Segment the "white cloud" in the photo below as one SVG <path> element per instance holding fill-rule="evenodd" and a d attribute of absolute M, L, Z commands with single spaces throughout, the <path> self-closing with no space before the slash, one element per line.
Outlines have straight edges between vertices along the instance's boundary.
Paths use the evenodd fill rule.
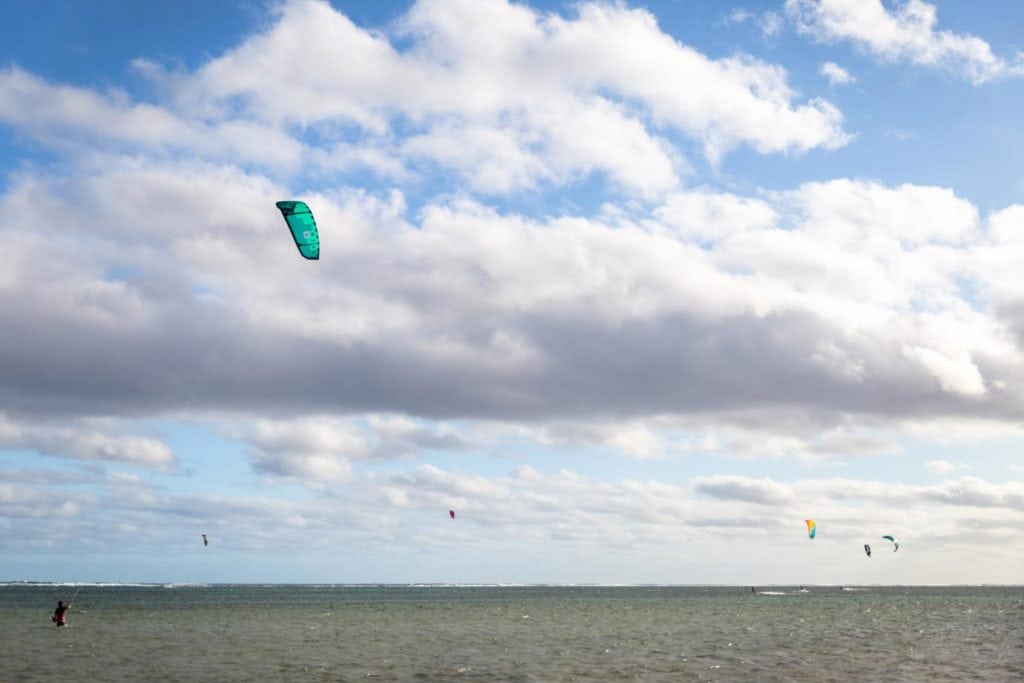
<path fill-rule="evenodd" d="M 921 495 L 940 502 L 945 505 L 984 508 L 1006 509 L 1018 513 L 1024 510 L 1024 486 L 1018 482 L 1007 482 L 1000 484 L 993 484 L 974 477 L 965 477 L 957 481 L 952 481 L 933 487 L 924 488 Z"/>
<path fill-rule="evenodd" d="M 251 163 L 295 168 L 302 159 L 302 146 L 283 131 L 251 121 L 230 119 L 212 122 L 176 113 L 158 105 L 131 102 L 124 93 L 100 93 L 84 88 L 50 83 L 15 66 L 0 71 L 0 121 L 41 142 L 73 152 L 94 152 L 99 149 L 140 149 L 152 154 L 186 151 L 211 157 Z"/>
<path fill-rule="evenodd" d="M 0 280 L 4 329 L 13 342 L 5 352 L 9 394 L 25 407 L 117 413 L 122 397 L 97 393 L 96 386 L 123 385 L 133 407 L 163 413 L 215 406 L 254 411 L 253 399 L 304 411 L 327 408 L 420 416 L 578 420 L 572 439 L 613 447 L 637 457 L 660 457 L 673 449 L 644 417 L 713 411 L 725 423 L 758 405 L 782 402 L 830 426 L 845 414 L 882 414 L 896 421 L 923 395 L 946 421 L 954 413 L 1002 420 L 1020 409 L 1011 388 L 1021 372 L 1021 358 L 1005 325 L 1014 325 L 1012 302 L 1024 289 L 1015 271 L 1015 206 L 991 214 L 983 232 L 976 207 L 948 189 L 844 179 L 804 184 L 789 192 L 744 196 L 703 189 L 672 191 L 655 209 L 612 212 L 599 217 L 530 219 L 467 199 L 430 201 L 411 219 L 401 193 L 340 192 L 308 195 L 325 230 L 325 252 L 317 270 L 294 258 L 271 205 L 285 190 L 258 174 L 208 162 L 103 156 L 54 177 L 16 176 L 1 199 L 9 257 Z M 714 63 L 663 35 L 646 12 L 587 4 L 572 20 L 495 2 L 487 7 L 515 18 L 491 41 L 465 36 L 445 3 L 420 4 L 406 27 L 415 46 L 398 54 L 381 35 L 364 33 L 322 3 L 287 4 L 276 26 L 195 74 L 180 74 L 179 97 L 213 106 L 226 88 L 250 104 L 263 101 L 266 79 L 231 83 L 225 75 L 261 59 L 257 47 L 292 55 L 292 32 L 319 19 L 326 36 L 337 30 L 400 71 L 453 60 L 445 78 L 475 78 L 469 55 L 524 70 L 529 60 L 556 53 L 567 59 L 539 84 L 563 95 L 540 112 L 515 106 L 514 88 L 444 110 L 423 93 L 422 120 L 447 112 L 391 148 L 416 148 L 453 125 L 451 145 L 468 124 L 487 135 L 507 131 L 510 160 L 470 159 L 462 170 L 488 187 L 508 190 L 537 178 L 566 183 L 575 171 L 605 166 L 625 184 L 669 190 L 674 166 L 646 163 L 671 156 L 669 146 L 624 104 L 597 97 L 594 88 L 613 87 L 648 104 L 655 119 L 684 123 L 682 100 L 661 100 L 660 80 L 635 80 L 646 59 L 692 65 L 698 74 L 729 73 L 751 86 L 745 95 L 789 105 L 782 72 L 743 58 Z M 291 477 L 350 477 L 352 459 L 407 456 L 419 450 L 417 441 L 333 425 L 334 445 L 275 443 L 268 432 L 252 438 L 258 468 Z M 810 438 L 778 423 L 765 451 L 799 455 L 890 452 L 890 438 L 866 431 Z M 652 51 L 626 60 L 587 59 L 596 37 L 608 38 L 617 24 Z M 1002 307 L 997 318 L 962 293 L 965 278 Z M 759 428 L 721 438 L 738 452 L 749 452 Z M 126 447 L 93 443 L 79 452 L 127 459 Z M 383 86 L 367 111 L 397 112 L 398 104 Z M 309 121 L 348 116 L 344 93 L 337 109 L 312 110 Z M 10 71 L 7 78 L 58 97 L 57 88 Z M 45 237 L 48 259 L 39 264 L 41 221 L 61 227 Z M 557 112 L 578 114 L 580 129 L 563 132 Z M 478 111 L 515 113 L 501 129 Z M 611 412 L 618 417 L 607 429 L 594 429 L 591 418 Z M 76 91 L 90 106 L 107 116 L 102 97 Z M 62 337 L 39 335 L 40 311 L 47 325 L 64 330 Z M 601 136 L 606 118 L 626 137 Z M 144 461 L 167 457 L 135 443 Z M 734 92 L 731 77 L 705 84 Z M 291 114 L 267 111 L 267 126 Z M 435 394 L 439 376 L 447 379 L 443 398 Z M 299 80 L 287 87 L 310 88 L 323 84 Z"/>
<path fill-rule="evenodd" d="M 324 418 L 307 417 L 300 419 L 281 421 L 262 420 L 251 426 L 240 430 L 238 436 L 248 442 L 253 454 L 253 467 L 258 472 L 277 476 L 294 477 L 317 483 L 351 479 L 352 471 L 351 460 L 367 456 L 371 448 L 365 438 L 351 425 L 341 421 Z"/>
<path fill-rule="evenodd" d="M 344 418 L 323 415 L 281 420 L 262 419 L 251 422 L 237 422 L 225 434 L 248 445 L 254 470 L 262 474 L 297 478 L 316 485 L 326 481 L 348 480 L 353 476 L 353 462 L 399 460 L 420 457 L 432 449 L 454 452 L 471 448 L 473 443 L 463 434 L 446 425 L 418 420 L 398 415 L 372 415 Z"/>
<path fill-rule="evenodd" d="M 984 384 L 984 380 L 977 366 L 967 353 L 957 353 L 955 358 L 934 349 L 916 346 L 905 349 L 905 353 L 910 357 L 919 361 L 940 383 L 944 390 L 969 396 L 983 396 L 987 391 Z"/>
<path fill-rule="evenodd" d="M 890 10 L 879 0 L 786 0 L 786 12 L 796 21 L 799 29 L 819 40 L 829 42 L 845 40 L 851 41 L 877 56 L 889 61 L 906 61 L 926 67 L 947 69 L 976 84 L 980 84 L 996 78 L 1024 75 L 1024 58 L 1018 53 L 1010 62 L 995 56 L 989 44 L 978 37 L 937 29 L 938 19 L 936 7 L 921 0 L 901 0 Z"/>
<path fill-rule="evenodd" d="M 264 29 L 194 70 L 171 71 L 141 59 L 134 65 L 161 93 L 158 100 L 56 82 L 13 66 L 0 71 L 0 121 L 17 137 L 56 151 L 57 164 L 22 166 L 0 190 L 0 331 L 0 545 L 46 548 L 80 537 L 97 559 L 123 548 L 151 558 L 156 574 L 203 529 L 233 551 L 309 547 L 311 557 L 400 557 L 467 554 L 465 566 L 500 567 L 528 547 L 575 572 L 586 558 L 621 556 L 640 580 L 679 580 L 679 558 L 700 555 L 704 581 L 756 553 L 780 579 L 807 541 L 801 520 L 819 518 L 822 545 L 853 549 L 884 531 L 905 538 L 910 581 L 947 577 L 943 548 L 984 546 L 979 527 L 999 541 L 988 550 L 1008 566 L 1020 566 L 1021 484 L 969 478 L 926 486 L 851 478 L 782 480 L 705 472 L 707 463 L 786 460 L 787 472 L 862 470 L 895 454 L 911 459 L 910 439 L 956 443 L 1020 437 L 1024 400 L 1024 208 L 1010 205 L 980 217 L 976 205 L 950 188 L 838 177 L 765 191 L 721 168 L 683 188 L 702 169 L 685 156 L 695 147 L 714 164 L 735 148 L 788 155 L 847 144 L 836 107 L 792 88 L 784 68 L 744 54 L 713 58 L 669 36 L 647 10 L 587 1 L 561 15 L 499 0 L 423 0 L 381 32 L 361 28 L 323 1 L 282 2 Z M 880 31 L 879 54 L 922 61 L 930 40 L 945 57 L 924 63 L 965 65 L 977 80 L 1011 73 L 1010 63 L 980 61 L 905 5 L 867 18 Z M 241 472 L 242 484 L 288 497 L 173 494 L 174 480 L 146 481 L 136 467 L 174 474 Z M 298 258 L 273 202 L 299 195 L 314 207 L 325 248 L 316 264 Z M 153 432 L 154 420 L 207 425 L 229 456 L 224 463 Z M 847 5 L 796 3 L 805 28 L 830 39 L 868 39 L 824 20 Z M 935 460 L 912 469 L 957 476 L 970 465 Z M 16 469 L 23 449 L 42 454 L 46 469 Z M 777 32 L 766 14 L 732 17 Z M 850 75 L 834 63 L 821 72 L 836 84 Z M 889 51 L 885 31 L 918 47 Z M 593 199 L 605 205 L 587 214 L 567 207 Z"/>
<path fill-rule="evenodd" d="M 962 469 L 970 469 L 970 466 L 964 463 L 953 463 L 943 460 L 932 460 L 925 463 L 928 470 L 935 474 L 946 475 Z"/>
<path fill-rule="evenodd" d="M 627 193 L 651 199 L 677 188 L 690 165 L 670 138 L 681 135 L 695 140 L 713 164 L 734 148 L 747 145 L 764 154 L 840 147 L 848 141 L 838 109 L 816 97 L 801 104 L 781 68 L 743 55 L 713 60 L 662 32 L 651 13 L 618 5 L 583 3 L 572 17 L 544 13 L 502 0 L 477 0 L 470 11 L 455 0 L 423 0 L 412 7 L 393 36 L 362 29 L 323 1 L 284 2 L 276 23 L 193 72 L 168 72 L 151 61 L 137 60 L 134 66 L 169 98 L 162 105 L 130 101 L 126 95 L 53 84 L 13 67 L 0 75 L 0 119 L 49 144 L 174 154 L 190 153 L 288 171 L 302 166 L 335 171 L 368 168 L 390 178 L 409 178 L 437 167 L 457 172 L 474 190 L 495 194 L 573 183 L 596 172 Z"/>
<path fill-rule="evenodd" d="M 856 80 L 848 71 L 837 64 L 833 62 L 826 62 L 820 67 L 819 72 L 827 78 L 832 85 L 844 85 L 852 83 Z"/>
<path fill-rule="evenodd" d="M 718 475 L 699 478 L 694 481 L 694 488 L 698 493 L 722 500 L 732 500 L 761 505 L 778 505 L 792 502 L 792 494 L 783 487 L 769 480 L 756 480 L 739 476 Z"/>
<path fill-rule="evenodd" d="M 341 192 L 309 196 L 326 239 L 320 264 L 297 260 L 272 204 L 283 192 L 263 177 L 209 164 L 167 164 L 109 157 L 82 177 L 17 177 L 0 201 L 5 212 L 4 240 L 10 255 L 0 293 L 7 395 L 18 409 L 118 414 L 122 405 L 160 415 L 212 409 L 256 414 L 266 407 L 309 414 L 331 411 L 409 415 L 425 419 L 562 420 L 585 423 L 613 414 L 613 427 L 589 443 L 611 444 L 637 457 L 661 457 L 671 450 L 646 420 L 654 415 L 714 414 L 727 423 L 731 416 L 770 415 L 781 403 L 829 430 L 844 415 L 922 418 L 919 401 L 928 396 L 926 415 L 1005 421 L 1021 409 L 1013 388 L 1024 368 L 1013 328 L 1014 264 L 1011 210 L 992 214 L 984 231 L 976 208 L 947 189 L 840 179 L 752 197 L 701 189 L 673 192 L 660 207 L 588 217 L 530 218 L 463 199 L 428 203 L 412 218 L 400 193 Z M 890 437 L 856 431 L 828 444 L 768 419 L 780 439 L 771 450 L 813 458 L 828 452 L 890 452 Z M 405 458 L 419 446 L 377 435 L 360 448 Z M 348 476 L 340 449 L 307 449 L 331 475 Z M 36 226 L 43 220 L 62 227 L 46 237 L 46 262 L 34 257 L 44 245 Z M 267 472 L 300 472 L 299 464 L 264 461 Z M 735 435 L 726 441 L 745 453 L 755 441 Z M 66 334 L 40 335 L 42 321 Z M 986 309 L 986 296 L 1003 308 Z M 372 457 L 361 450 L 343 457 Z"/>
<path fill-rule="evenodd" d="M 582 447 L 593 447 L 606 448 L 636 459 L 652 459 L 666 457 L 673 449 L 672 442 L 676 437 L 671 430 L 665 430 L 655 421 L 625 420 L 621 421 L 581 422 L 555 422 L 534 430 L 518 430 L 516 435 L 547 447 L 572 449 Z"/>
<path fill-rule="evenodd" d="M 0 448 L 33 450 L 48 456 L 73 460 L 115 462 L 136 465 L 162 471 L 171 471 L 177 467 L 177 459 L 172 449 L 156 438 L 122 433 L 123 428 L 116 421 L 104 420 L 82 420 L 67 426 L 55 426 L 36 420 L 14 420 L 0 412 Z"/>
<path fill-rule="evenodd" d="M 673 189 L 688 165 L 665 136 L 679 133 L 697 139 L 715 164 L 736 145 L 751 145 L 760 153 L 797 152 L 846 144 L 840 112 L 820 98 L 799 104 L 781 69 L 747 56 L 712 60 L 659 30 L 651 13 L 625 6 L 584 3 L 573 18 L 547 14 L 502 0 L 481 0 L 464 7 L 458 0 L 421 0 L 400 20 L 395 42 L 408 39 L 412 45 L 399 51 L 388 36 L 360 29 L 324 2 L 299 0 L 283 4 L 279 22 L 191 74 L 167 74 L 150 62 L 138 61 L 137 68 L 173 93 L 176 111 L 217 121 L 231 116 L 284 132 L 290 124 L 313 130 L 351 123 L 378 153 L 365 162 L 391 174 L 407 172 L 406 163 L 432 162 L 456 171 L 477 190 L 498 195 L 544 183 L 569 184 L 583 175 L 600 172 L 627 191 L 649 197 Z M 326 165 L 339 164 L 321 152 L 302 155 L 304 160 Z M 402 141 L 392 139 L 397 125 L 415 132 Z"/>
<path fill-rule="evenodd" d="M 274 476 L 299 478 L 312 483 L 329 482 L 350 479 L 353 471 L 350 461 L 345 457 L 335 454 L 286 452 L 269 455 L 260 455 L 256 457 L 254 464 L 255 471 Z"/>
<path fill-rule="evenodd" d="M 31 131 L 57 127 L 87 131 L 93 134 L 105 131 L 112 137 L 144 145 L 163 144 L 174 138 L 184 138 L 191 132 L 189 124 L 160 108 L 152 105 L 134 105 L 127 103 L 125 95 L 118 93 L 100 94 L 87 89 L 63 85 L 53 85 L 12 65 L 0 72 L 0 120 Z"/>
<path fill-rule="evenodd" d="M 792 196 L 793 201 L 809 214 L 808 228 L 822 237 L 821 231 L 829 231 L 827 237 L 844 248 L 867 237 L 869 241 L 868 248 L 885 245 L 877 244 L 884 235 L 909 245 L 917 245 L 929 242 L 960 244 L 976 235 L 979 225 L 978 210 L 948 188 L 904 184 L 891 188 L 875 182 L 847 179 L 803 184 Z"/>
<path fill-rule="evenodd" d="M 993 213 L 988 219 L 988 229 L 991 239 L 998 243 L 1008 246 L 1012 244 L 1024 243 L 1024 205 L 1015 204 Z"/>
<path fill-rule="evenodd" d="M 757 13 L 743 9 L 734 9 L 728 16 L 729 21 L 736 23 L 742 23 L 751 22 L 760 30 L 765 37 L 771 38 L 779 35 L 784 27 L 784 18 L 778 13 L 771 11 L 766 11 L 762 13 Z"/>
<path fill-rule="evenodd" d="M 653 214 L 659 224 L 669 228 L 674 236 L 698 242 L 717 242 L 734 235 L 760 228 L 769 228 L 778 222 L 776 211 L 769 202 L 710 191 L 688 191 L 670 195 Z"/>
<path fill-rule="evenodd" d="M 793 559 L 815 550 L 851 556 L 886 532 L 901 540 L 900 565 L 890 569 L 909 582 L 948 582 L 978 561 L 973 551 L 985 549 L 991 560 L 980 574 L 985 580 L 1008 581 L 1001 567 L 1019 566 L 1024 502 L 1024 484 L 967 478 L 930 485 L 906 485 L 883 480 L 805 479 L 790 481 L 729 475 L 705 476 L 674 484 L 632 479 L 597 480 L 569 470 L 545 473 L 526 466 L 505 475 L 483 476 L 423 464 L 412 469 L 340 482 L 308 499 L 286 501 L 264 496 L 174 495 L 130 477 L 107 476 L 92 482 L 97 494 L 85 494 L 53 484 L 0 485 L 0 514 L 19 523 L 0 527 L 0 538 L 25 548 L 89 538 L 79 557 L 122 556 L 126 529 L 131 529 L 130 552 L 152 558 L 155 568 L 199 543 L 198 528 L 215 540 L 218 552 L 234 558 L 259 549 L 302 548 L 289 561 L 295 573 L 307 571 L 344 547 L 351 563 L 393 552 L 396 542 L 420 561 L 395 574 L 394 580 L 420 580 L 453 575 L 431 567 L 434 554 L 450 560 L 453 549 L 476 569 L 517 562 L 524 544 L 547 557 L 559 557 L 558 569 L 529 575 L 530 580 L 623 580 L 612 565 L 587 566 L 590 557 L 643 559 L 643 566 L 628 573 L 628 580 L 678 581 L 683 570 L 689 580 L 714 581 L 722 569 L 758 553 L 756 575 L 744 570 L 733 581 L 778 580 L 790 575 Z M 804 581 L 864 581 L 863 563 L 826 564 L 807 562 Z M 802 521 L 809 516 L 818 521 L 818 536 L 810 547 Z M 699 550 L 699 556 L 714 558 L 681 567 L 678 560 Z M 39 503 L 56 497 L 70 503 L 56 512 Z M 979 527 L 996 534 L 996 546 Z M 135 562 L 134 572 L 149 565 Z"/>
<path fill-rule="evenodd" d="M 765 155 L 845 145 L 841 112 L 822 99 L 799 103 L 782 70 L 745 55 L 713 60 L 664 34 L 648 12 L 616 5 L 582 4 L 576 17 L 567 18 L 499 0 L 479 0 L 467 11 L 455 0 L 419 1 L 400 22 L 401 31 L 392 37 L 361 29 L 324 1 L 296 0 L 283 4 L 278 22 L 192 73 L 168 73 L 153 62 L 138 58 L 133 66 L 168 95 L 165 103 L 132 102 L 126 94 L 49 83 L 14 67 L 0 74 L 0 120 L 46 143 L 74 148 L 84 145 L 151 154 L 195 155 L 289 172 L 301 167 L 345 171 L 369 168 L 387 177 L 411 179 L 424 164 L 437 164 L 482 193 L 503 194 L 548 184 L 565 185 L 595 173 L 631 194 L 651 199 L 675 189 L 690 166 L 669 137 L 681 135 L 696 139 L 714 164 L 736 146 L 749 145 Z M 413 46 L 399 51 L 393 44 L 409 39 Z"/>

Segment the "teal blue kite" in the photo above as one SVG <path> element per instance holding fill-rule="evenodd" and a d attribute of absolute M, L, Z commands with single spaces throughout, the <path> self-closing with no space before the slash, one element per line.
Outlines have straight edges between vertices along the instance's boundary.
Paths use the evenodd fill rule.
<path fill-rule="evenodd" d="M 320 245 L 315 220 L 308 206 L 302 201 L 277 201 L 276 206 L 281 211 L 289 228 L 299 251 L 304 258 L 314 260 L 319 259 Z"/>

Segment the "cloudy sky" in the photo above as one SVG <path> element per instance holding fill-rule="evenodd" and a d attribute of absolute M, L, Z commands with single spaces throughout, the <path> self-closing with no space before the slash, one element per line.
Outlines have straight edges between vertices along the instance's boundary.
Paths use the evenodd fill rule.
<path fill-rule="evenodd" d="M 131 0 L 84 3 L 48 0 L 5 7 L 0 48 L 0 580 L 132 581 L 766 583 L 1024 583 L 1024 214 L 1024 50 L 1021 3 L 902 0 L 707 0 L 650 2 L 459 0 L 245 0 L 156 2 L 142 15 Z M 301 259 L 273 202 L 302 198 L 315 212 L 323 243 L 319 262 Z M 818 537 L 809 541 L 803 519 L 817 519 Z M 888 552 L 883 533 L 901 539 L 899 553 Z"/>

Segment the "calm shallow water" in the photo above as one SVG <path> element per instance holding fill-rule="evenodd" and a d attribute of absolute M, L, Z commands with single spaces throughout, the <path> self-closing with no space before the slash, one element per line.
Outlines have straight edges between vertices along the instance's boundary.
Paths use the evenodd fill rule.
<path fill-rule="evenodd" d="M 837 681 L 1024 681 L 1024 587 L 872 587 L 852 591 L 829 587 L 763 589 L 757 596 L 747 588 L 709 587 L 202 586 L 83 586 L 65 628 L 55 628 L 48 621 L 57 599 L 68 600 L 74 586 L 0 585 L 0 680 L 137 680 L 241 681 L 245 680 L 376 681 Z"/>

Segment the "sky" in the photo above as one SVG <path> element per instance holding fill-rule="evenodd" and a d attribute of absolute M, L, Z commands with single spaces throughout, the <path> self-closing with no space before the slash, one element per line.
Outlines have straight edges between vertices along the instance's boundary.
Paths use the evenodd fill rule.
<path fill-rule="evenodd" d="M 1023 6 L 1015 0 L 772 0 L 628 2 L 161 0 L 141 14 L 132 0 L 43 0 L 6 6 L 0 41 L 0 581 L 440 583 L 897 584 L 1024 583 L 1024 128 Z M 301 199 L 312 207 L 322 240 L 319 261 L 301 259 L 274 202 Z"/>

